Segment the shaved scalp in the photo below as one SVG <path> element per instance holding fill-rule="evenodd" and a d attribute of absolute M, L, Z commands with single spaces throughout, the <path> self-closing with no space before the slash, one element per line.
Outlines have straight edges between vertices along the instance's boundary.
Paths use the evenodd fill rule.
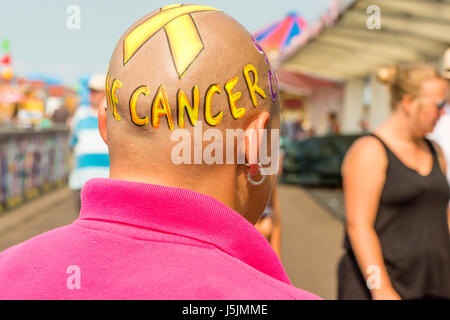
<path fill-rule="evenodd" d="M 277 172 L 278 145 L 271 145 L 274 141 L 278 144 L 278 131 L 266 130 L 267 136 L 260 135 L 263 129 L 280 129 L 278 86 L 275 75 L 264 52 L 248 31 L 232 18 L 220 10 L 200 5 L 171 5 L 149 13 L 131 26 L 120 38 L 113 52 L 108 69 L 106 85 L 108 109 L 99 112 L 99 127 L 103 138 L 107 141 L 110 157 L 110 177 L 114 178 L 180 187 L 206 194 L 221 201 L 254 223 L 263 211 L 275 181 L 276 174 L 267 172 L 267 179 L 255 178 L 262 183 L 254 187 L 248 180 L 249 168 L 243 163 L 254 164 L 258 161 L 265 165 L 264 155 L 255 153 L 267 147 L 267 152 L 270 156 L 270 170 Z M 251 133 L 242 139 L 242 132 Z M 251 169 L 252 175 L 259 172 Z"/>
<path fill-rule="evenodd" d="M 279 128 L 279 115 L 278 88 L 276 80 L 266 56 L 246 29 L 228 15 L 211 7 L 192 5 L 174 5 L 162 8 L 148 14 L 132 25 L 120 38 L 112 55 L 109 66 L 106 85 L 108 102 L 107 136 L 112 162 L 117 153 L 151 150 L 169 150 L 172 145 L 170 138 L 172 130 L 180 128 L 191 130 L 201 120 L 203 129 L 214 128 L 224 131 L 229 128 L 244 128 L 253 115 L 266 111 L 271 114 L 268 127 Z"/>

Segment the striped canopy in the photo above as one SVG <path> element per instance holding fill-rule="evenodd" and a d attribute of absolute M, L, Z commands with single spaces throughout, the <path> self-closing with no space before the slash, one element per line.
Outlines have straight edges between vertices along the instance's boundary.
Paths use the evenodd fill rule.
<path fill-rule="evenodd" d="M 291 43 L 294 38 L 299 35 L 305 30 L 307 26 L 307 22 L 296 12 L 289 12 L 286 17 L 282 20 L 275 23 L 255 33 L 254 36 L 262 46 L 262 47 L 268 51 L 276 50 L 280 53 L 284 51 Z"/>

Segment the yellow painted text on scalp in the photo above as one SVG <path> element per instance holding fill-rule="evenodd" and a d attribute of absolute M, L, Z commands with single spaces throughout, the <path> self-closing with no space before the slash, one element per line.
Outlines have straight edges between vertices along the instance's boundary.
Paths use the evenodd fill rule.
<path fill-rule="evenodd" d="M 258 85 L 258 74 L 256 68 L 251 64 L 249 64 L 244 67 L 244 76 L 251 96 L 252 102 L 255 108 L 258 105 L 255 93 L 258 93 L 261 97 L 265 99 L 266 95 L 264 91 Z M 250 72 L 253 74 L 254 78 L 253 83 L 250 76 Z"/>
<path fill-rule="evenodd" d="M 161 12 L 151 17 L 132 30 L 125 38 L 123 42 L 123 64 L 126 65 L 136 52 L 155 34 L 163 28 L 165 29 L 175 67 L 180 78 L 184 75 L 186 71 L 203 49 L 203 43 L 193 20 L 190 14 L 195 12 L 214 11 L 220 11 L 211 7 L 199 5 L 188 5 L 184 6 L 178 5 L 173 5 L 162 8 Z"/>
<path fill-rule="evenodd" d="M 129 109 L 131 122 L 138 126 L 145 126 L 151 123 L 152 127 L 156 129 L 160 127 L 161 118 L 166 118 L 168 126 L 171 131 L 174 127 L 169 101 L 165 87 L 162 83 L 154 95 L 153 101 L 149 109 L 151 116 L 139 116 L 137 110 L 137 104 L 140 98 L 150 96 L 150 88 L 146 85 L 142 85 L 136 88 L 132 93 L 129 100 Z M 196 126 L 198 121 L 200 98 L 200 88 L 195 84 L 192 89 L 191 100 L 182 89 L 178 89 L 176 96 L 177 108 L 177 118 L 179 128 L 186 128 L 185 114 L 189 121 L 192 126 Z M 212 84 L 206 89 L 204 101 L 204 108 L 203 112 L 206 123 L 211 126 L 217 126 L 223 121 L 224 113 L 221 109 L 214 114 L 213 107 L 214 96 L 222 94 L 222 87 L 218 84 Z M 246 108 L 237 106 L 237 101 L 241 99 L 242 93 L 238 91 L 233 91 L 239 81 L 239 77 L 235 76 L 229 80 L 223 85 L 228 101 L 229 109 L 232 117 L 236 120 L 242 118 L 246 112 Z M 262 88 L 258 86 L 258 74 L 256 68 L 251 64 L 247 64 L 243 70 L 244 77 L 251 100 L 255 108 L 258 104 L 256 93 L 263 99 L 266 99 L 266 95 Z M 122 87 L 122 83 L 117 79 L 111 81 L 112 77 L 108 73 L 106 85 L 108 104 L 112 106 L 112 111 L 115 119 L 120 120 L 120 117 L 117 113 L 116 108 L 118 104 L 118 100 L 116 94 L 116 90 Z"/>

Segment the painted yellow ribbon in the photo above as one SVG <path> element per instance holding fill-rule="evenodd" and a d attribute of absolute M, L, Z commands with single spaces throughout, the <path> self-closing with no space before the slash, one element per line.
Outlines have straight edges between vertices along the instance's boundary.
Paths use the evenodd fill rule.
<path fill-rule="evenodd" d="M 189 14 L 196 12 L 209 11 L 220 11 L 211 7 L 199 5 L 172 5 L 162 8 L 161 12 L 151 17 L 139 25 L 125 37 L 123 47 L 124 52 L 123 59 L 124 66 L 128 62 L 144 43 L 160 30 L 164 27 L 168 39 L 175 67 L 180 78 L 184 75 L 186 71 L 203 49 L 203 43 L 194 22 Z"/>

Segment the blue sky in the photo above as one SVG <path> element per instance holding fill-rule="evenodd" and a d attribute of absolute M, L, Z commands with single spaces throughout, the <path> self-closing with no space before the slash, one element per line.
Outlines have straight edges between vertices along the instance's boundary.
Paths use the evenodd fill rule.
<path fill-rule="evenodd" d="M 98 72 L 105 72 L 109 59 L 117 40 L 126 29 L 135 21 L 149 12 L 166 5 L 178 2 L 158 0 L 43 0 L 36 1 L 25 0 L 8 0 L 7 4 L 3 3 L 0 12 L 0 40 L 6 38 L 10 39 L 13 64 L 16 74 L 24 76 L 33 71 L 42 72 L 60 78 L 68 84 L 75 84 L 80 74 Z M 284 17 L 286 13 L 292 10 L 298 11 L 307 21 L 315 21 L 327 8 L 330 0 L 213 0 L 205 1 L 200 0 L 186 3 L 205 4 L 222 10 L 232 16 L 252 32 L 261 28 Z M 78 5 L 81 11 L 81 30 L 69 30 L 66 25 L 69 16 L 66 12 L 69 5 Z"/>

